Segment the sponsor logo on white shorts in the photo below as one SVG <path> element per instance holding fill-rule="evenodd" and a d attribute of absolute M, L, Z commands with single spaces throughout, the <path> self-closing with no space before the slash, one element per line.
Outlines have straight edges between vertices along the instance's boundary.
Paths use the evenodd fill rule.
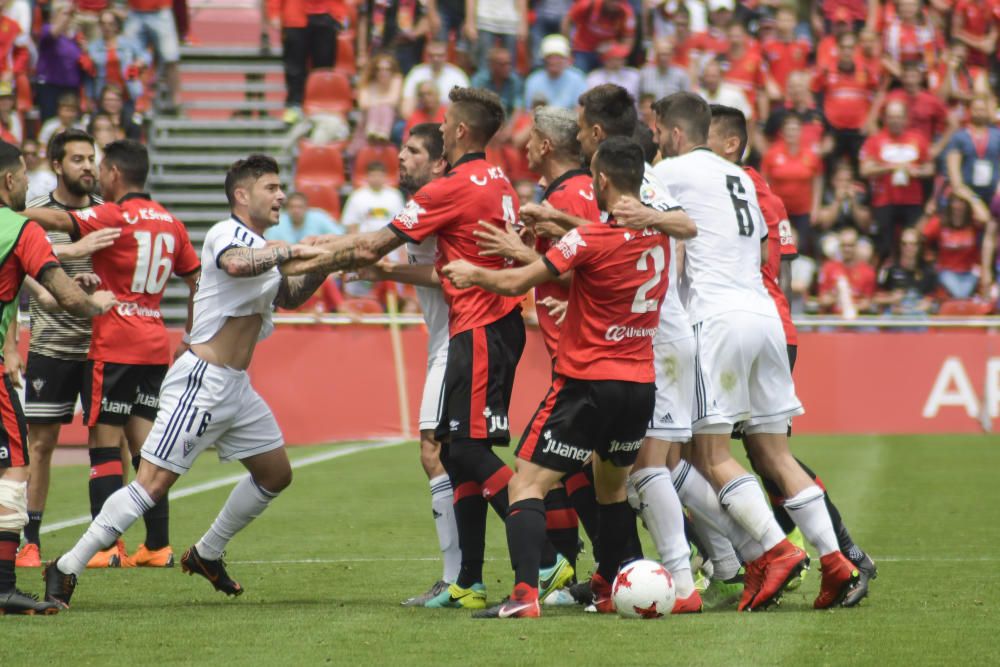
<path fill-rule="evenodd" d="M 616 325 L 612 325 L 607 330 L 605 336 L 606 340 L 614 342 L 619 342 L 627 338 L 640 338 L 647 337 L 652 338 L 657 332 L 657 328 L 640 328 L 628 326 Z"/>
<path fill-rule="evenodd" d="M 546 442 L 545 446 L 541 452 L 545 454 L 551 454 L 578 461 L 585 461 L 591 454 L 591 450 L 576 447 L 572 445 L 554 439 L 550 430 L 546 430 L 542 435 Z"/>

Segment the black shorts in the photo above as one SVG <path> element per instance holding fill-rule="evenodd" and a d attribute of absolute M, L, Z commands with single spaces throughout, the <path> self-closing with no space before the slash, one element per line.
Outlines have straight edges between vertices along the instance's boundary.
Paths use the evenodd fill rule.
<path fill-rule="evenodd" d="M 159 405 L 159 391 L 167 370 L 167 365 L 136 365 L 87 360 L 87 371 L 82 394 L 85 425 L 90 427 L 100 424 L 124 426 L 130 417 L 137 416 L 154 422 Z"/>
<path fill-rule="evenodd" d="M 67 424 L 72 421 L 77 400 L 82 394 L 87 362 L 83 360 L 66 360 L 35 353 L 29 353 L 25 373 L 25 415 L 28 423 L 43 424 Z"/>
<path fill-rule="evenodd" d="M 444 381 L 442 414 L 435 435 L 439 442 L 447 438 L 454 440 L 480 440 L 492 445 L 508 445 L 510 440 L 508 414 L 516 368 L 525 346 L 525 330 L 520 308 L 515 310 L 493 323 L 456 334 L 450 339 Z"/>
<path fill-rule="evenodd" d="M 0 362 L 0 374 L 3 378 L 0 382 L 0 468 L 22 467 L 27 465 L 29 460 L 27 442 L 27 426 L 18 396 L 6 374 L 4 366 Z"/>
<path fill-rule="evenodd" d="M 655 383 L 640 383 L 610 380 L 598 381 L 581 380 L 557 376 L 526 430 L 517 449 L 518 457 L 552 470 L 569 473 L 577 471 L 592 453 L 620 467 L 631 466 L 636 459 L 654 410 L 655 400 Z"/>

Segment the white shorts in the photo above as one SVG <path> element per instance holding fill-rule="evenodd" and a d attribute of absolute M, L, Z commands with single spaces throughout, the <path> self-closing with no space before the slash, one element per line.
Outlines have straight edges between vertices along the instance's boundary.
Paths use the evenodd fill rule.
<path fill-rule="evenodd" d="M 694 387 L 695 343 L 693 335 L 666 343 L 654 343 L 654 364 L 656 376 L 656 395 L 654 412 L 645 436 L 669 442 L 685 442 L 691 438 L 691 413 L 694 402 Z"/>
<path fill-rule="evenodd" d="M 694 326 L 696 347 L 695 380 L 695 402 L 693 428 L 694 433 L 709 432 L 709 427 L 744 422 L 746 426 L 781 421 L 805 412 L 796 395 L 790 369 L 784 334 L 780 319 L 743 311 L 734 311 L 709 318 Z"/>
<path fill-rule="evenodd" d="M 211 365 L 188 351 L 178 359 L 168 371 L 161 388 L 159 409 L 154 425 L 141 450 L 141 457 L 158 466 L 182 474 L 188 471 L 199 454 L 211 445 L 215 445 L 220 461 L 243 459 L 281 447 L 284 443 L 282 434 L 269 407 L 252 387 L 247 372 Z"/>
<path fill-rule="evenodd" d="M 429 350 L 428 362 L 419 415 L 419 430 L 436 430 L 442 413 L 445 371 L 447 360 L 448 342 L 446 338 L 437 348 Z"/>

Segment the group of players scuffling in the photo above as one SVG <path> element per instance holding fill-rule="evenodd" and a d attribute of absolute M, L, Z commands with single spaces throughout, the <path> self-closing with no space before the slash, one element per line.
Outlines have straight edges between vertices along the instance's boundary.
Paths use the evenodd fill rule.
<path fill-rule="evenodd" d="M 545 106 L 536 110 L 526 156 L 546 187 L 542 204 L 521 206 L 505 173 L 485 160 L 485 148 L 505 119 L 499 99 L 490 91 L 455 87 L 443 124 L 416 125 L 400 151 L 400 180 L 413 197 L 388 226 L 373 233 L 308 238 L 300 245 L 268 243 L 262 234 L 277 222 L 284 197 L 275 160 L 258 154 L 232 164 L 224 184 L 233 215 L 210 228 L 199 263 L 182 223 L 142 192 L 149 160 L 143 146 L 125 141 L 107 145 L 97 178 L 105 204 L 94 198 L 93 142 L 85 133 L 59 135 L 50 151 L 60 187 L 24 213 L 25 170 L 16 147 L 0 145 L 0 242 L 5 254 L 0 280 L 4 327 L 9 327 L 22 280 L 33 289 L 31 346 L 25 378 L 29 434 L 5 372 L 0 489 L 0 604 L 7 613 L 53 613 L 68 607 L 79 576 L 87 566 L 171 566 L 166 492 L 208 445 L 249 469 L 203 537 L 181 556 L 181 566 L 231 596 L 244 591 L 228 574 L 221 556 L 231 538 L 262 512 L 292 479 L 279 427 L 246 375 L 256 343 L 272 332 L 271 310 L 303 303 L 334 270 L 416 285 L 430 335 L 427 372 L 420 414 L 421 452 L 444 562 L 442 579 L 404 605 L 474 609 L 476 618 L 538 617 L 545 599 L 562 588 L 593 612 L 613 612 L 612 585 L 620 566 L 642 557 L 636 515 L 640 516 L 676 586 L 675 614 L 736 605 L 741 610 L 767 609 L 800 581 L 810 559 L 788 536 L 803 535 L 821 555 L 822 583 L 814 607 L 855 606 L 866 596 L 876 565 L 853 541 L 816 475 L 788 452 L 789 420 L 804 411 L 794 392 L 795 331 L 779 283 L 781 258 L 795 256 L 784 208 L 757 172 L 738 166 L 747 142 L 746 120 L 739 111 L 681 92 L 656 102 L 656 136 L 638 123 L 634 100 L 620 86 L 601 85 L 581 95 L 579 113 Z M 38 534 L 58 424 L 68 422 L 79 392 L 90 431 L 92 524 L 72 549 L 44 566 L 45 600 L 16 590 L 14 557 L 40 561 Z M 519 443 L 515 473 L 492 450 L 509 442 L 508 407 L 526 336 L 519 303 L 533 289 L 554 379 Z M 504 520 L 515 581 L 511 596 L 487 609 L 483 570 L 488 505 Z M 189 323 L 173 363 L 158 306 L 171 273 L 184 277 L 191 289 Z M 579 520 L 592 545 L 597 566 L 589 581 L 575 581 Z M 130 557 L 119 538 L 141 515 L 146 519 L 147 541 Z M 770 507 L 757 481 L 730 454 L 732 436 L 740 437 L 770 497 Z M 123 441 L 134 455 L 135 480 L 124 486 Z M 406 243 L 411 262 L 395 265 L 382 258 Z M 21 365 L 7 329 L 6 369 Z M 698 586 L 692 572 L 691 543 L 701 554 Z M 28 544 L 15 554 L 24 525 Z"/>

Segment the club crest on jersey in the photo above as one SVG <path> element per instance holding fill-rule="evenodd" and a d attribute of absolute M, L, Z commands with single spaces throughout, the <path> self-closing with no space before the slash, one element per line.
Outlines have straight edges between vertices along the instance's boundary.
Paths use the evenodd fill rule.
<path fill-rule="evenodd" d="M 584 190 L 584 189 L 579 190 L 579 195 L 585 199 L 589 201 L 594 201 L 594 194 L 592 188 Z"/>
<path fill-rule="evenodd" d="M 420 214 L 426 213 L 426 210 L 419 205 L 415 200 L 410 200 L 400 213 L 396 216 L 395 220 L 402 224 L 405 228 L 410 229 L 414 228 L 418 223 Z"/>
<path fill-rule="evenodd" d="M 92 207 L 75 212 L 77 218 L 84 221 L 96 218 L 96 214 Z"/>
<path fill-rule="evenodd" d="M 587 243 L 582 238 L 578 230 L 574 229 L 563 236 L 556 247 L 560 250 L 564 258 L 568 259 L 576 255 L 579 247 L 587 247 Z"/>
<path fill-rule="evenodd" d="M 123 212 L 123 216 L 127 224 L 134 225 L 138 223 L 140 219 L 140 216 L 131 216 L 128 212 Z"/>
<path fill-rule="evenodd" d="M 32 387 L 36 393 L 41 393 L 43 388 L 47 381 L 41 378 L 37 378 L 32 380 Z"/>

